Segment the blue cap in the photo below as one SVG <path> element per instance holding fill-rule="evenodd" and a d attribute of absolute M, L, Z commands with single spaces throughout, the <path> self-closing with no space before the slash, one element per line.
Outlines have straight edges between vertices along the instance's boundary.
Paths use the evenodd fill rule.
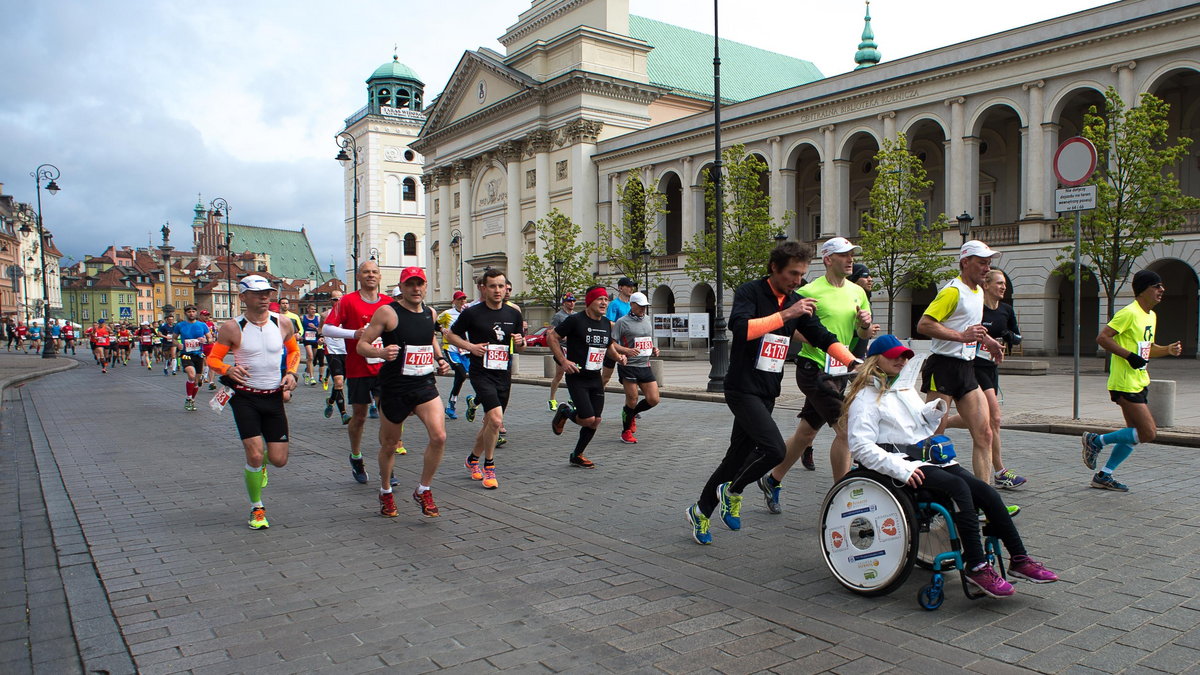
<path fill-rule="evenodd" d="M 881 355 L 887 358 L 894 359 L 903 356 L 911 359 L 914 355 L 913 350 L 906 346 L 896 337 L 890 334 L 877 337 L 870 345 L 867 352 L 867 356 L 874 356 Z"/>

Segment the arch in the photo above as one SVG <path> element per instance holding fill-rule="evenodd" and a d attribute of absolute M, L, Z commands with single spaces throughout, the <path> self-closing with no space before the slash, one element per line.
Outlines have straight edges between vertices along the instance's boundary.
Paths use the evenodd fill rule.
<path fill-rule="evenodd" d="M 389 232 L 385 240 L 385 244 L 383 254 L 383 260 L 379 262 L 381 267 L 388 264 L 393 265 L 398 265 L 402 258 L 401 240 L 399 234 L 395 232 Z"/>
<path fill-rule="evenodd" d="M 402 196 L 402 186 L 399 177 L 395 175 L 387 174 L 384 180 L 384 211 L 388 213 L 399 213 L 401 208 Z"/>
<path fill-rule="evenodd" d="M 1027 126 L 1026 116 L 1020 105 L 1008 97 L 996 96 L 982 103 L 976 108 L 967 125 L 971 136 L 979 136 L 986 118 L 992 113 L 994 108 L 1002 107 L 1009 108 L 1016 116 L 1022 126 Z"/>
<path fill-rule="evenodd" d="M 651 300 L 651 308 L 653 313 L 658 314 L 667 313 L 665 314 L 675 313 L 675 294 L 669 286 L 662 284 L 657 287 L 653 292 Z"/>
<path fill-rule="evenodd" d="M 694 286 L 691 290 L 689 296 L 689 309 L 693 312 L 699 312 L 706 311 L 711 314 L 715 313 L 715 293 L 712 287 L 707 283 L 701 283 Z"/>
<path fill-rule="evenodd" d="M 911 139 L 914 134 L 914 129 L 919 125 L 926 123 L 931 123 L 940 129 L 943 137 L 948 137 L 949 133 L 949 125 L 941 116 L 931 112 L 923 111 L 915 114 L 907 120 L 904 126 L 900 131 Z"/>
<path fill-rule="evenodd" d="M 795 168 L 800 159 L 800 155 L 808 149 L 816 153 L 817 161 L 822 161 L 822 148 L 820 143 L 815 139 L 805 136 L 794 140 L 791 145 L 786 148 L 784 155 L 785 159 L 784 166 Z"/>
<path fill-rule="evenodd" d="M 417 256 L 418 247 L 416 235 L 410 232 L 405 234 L 403 238 L 403 256 Z"/>
<path fill-rule="evenodd" d="M 822 204 L 822 188 L 821 173 L 823 165 L 819 147 L 811 143 L 802 143 L 795 146 L 789 154 L 789 166 L 795 171 L 794 188 L 794 196 L 796 229 L 795 236 L 802 241 L 813 241 L 821 234 Z"/>
<path fill-rule="evenodd" d="M 1163 299 L 1154 310 L 1158 317 L 1155 339 L 1156 344 L 1168 345 L 1178 341 L 1182 343 L 1184 357 L 1195 358 L 1197 353 L 1197 336 L 1200 325 L 1197 297 L 1200 292 L 1200 281 L 1195 270 L 1185 261 L 1175 258 L 1161 258 L 1145 267 L 1161 275 L 1165 289 Z"/>
<path fill-rule="evenodd" d="M 1062 116 L 1065 109 L 1072 99 L 1080 95 L 1087 96 L 1092 93 L 1102 99 L 1106 86 L 1093 80 L 1073 80 L 1065 87 L 1047 100 L 1046 111 L 1046 117 L 1042 122 L 1057 122 Z"/>
<path fill-rule="evenodd" d="M 682 249 L 683 241 L 682 227 L 683 187 L 679 174 L 674 171 L 667 171 L 660 178 L 658 182 L 658 190 L 665 195 L 664 205 L 666 212 L 661 218 L 661 223 L 666 253 L 670 255 L 679 253 Z"/>
<path fill-rule="evenodd" d="M 878 170 L 875 159 L 880 147 L 879 141 L 873 133 L 863 131 L 854 134 L 849 138 L 840 157 L 844 156 L 844 164 L 837 169 L 846 173 L 839 174 L 845 182 L 841 195 L 843 214 L 841 222 L 847 226 L 845 232 L 847 236 L 857 236 L 864 216 L 870 209 L 869 191 L 873 184 Z M 824 229 L 830 230 L 827 224 Z"/>
<path fill-rule="evenodd" d="M 840 144 L 835 159 L 852 159 L 851 154 L 863 135 L 875 143 L 876 148 L 880 147 L 881 137 L 872 127 L 861 125 L 849 130 L 843 135 L 843 139 Z"/>
<path fill-rule="evenodd" d="M 416 181 L 411 177 L 405 177 L 401 184 L 401 201 L 415 202 L 417 198 Z"/>
<path fill-rule="evenodd" d="M 1100 291 L 1097 279 L 1086 264 L 1081 267 L 1082 280 L 1079 317 L 1077 321 L 1074 305 L 1074 282 L 1070 277 L 1073 270 L 1071 264 L 1065 262 L 1048 275 L 1046 286 L 1053 312 L 1048 312 L 1045 343 L 1046 349 L 1050 354 L 1073 355 L 1074 326 L 1078 322 L 1080 329 L 1080 355 L 1084 356 L 1096 353 L 1095 339 L 1099 331 L 1100 319 Z"/>
<path fill-rule="evenodd" d="M 1145 75 L 1137 87 L 1137 92 L 1147 92 L 1155 94 L 1164 81 L 1181 73 L 1191 72 L 1195 74 L 1200 73 L 1200 62 L 1180 59 L 1162 65 Z"/>

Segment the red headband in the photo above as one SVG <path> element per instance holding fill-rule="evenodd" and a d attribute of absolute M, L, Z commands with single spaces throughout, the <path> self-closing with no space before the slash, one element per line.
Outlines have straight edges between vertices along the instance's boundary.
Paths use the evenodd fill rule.
<path fill-rule="evenodd" d="M 607 297 L 607 290 L 601 287 L 591 289 L 586 295 L 585 301 L 585 305 L 589 305 L 595 300 L 601 297 Z"/>

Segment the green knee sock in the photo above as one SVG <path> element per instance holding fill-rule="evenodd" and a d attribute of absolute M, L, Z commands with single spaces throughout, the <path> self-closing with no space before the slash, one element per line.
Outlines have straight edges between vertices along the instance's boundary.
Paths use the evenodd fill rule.
<path fill-rule="evenodd" d="M 255 469 L 247 465 L 244 470 L 245 483 L 248 495 L 252 505 L 261 505 L 261 498 L 263 486 L 263 473 L 261 468 Z"/>

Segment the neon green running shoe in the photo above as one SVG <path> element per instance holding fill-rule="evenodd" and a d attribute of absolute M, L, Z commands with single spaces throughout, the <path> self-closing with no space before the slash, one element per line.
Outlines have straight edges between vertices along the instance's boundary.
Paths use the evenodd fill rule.
<path fill-rule="evenodd" d="M 248 524 L 250 528 L 256 530 L 269 528 L 269 523 L 265 515 L 265 508 L 261 507 L 255 507 L 252 510 Z"/>

